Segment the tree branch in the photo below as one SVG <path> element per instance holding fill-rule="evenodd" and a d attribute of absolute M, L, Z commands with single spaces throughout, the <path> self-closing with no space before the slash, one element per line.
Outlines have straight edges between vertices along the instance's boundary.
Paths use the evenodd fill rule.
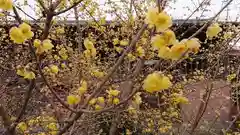
<path fill-rule="evenodd" d="M 13 11 L 15 15 L 15 19 L 19 22 L 20 25 L 22 22 L 22 20 L 17 11 L 14 5 L 13 7 Z"/>
<path fill-rule="evenodd" d="M 35 21 L 37 21 L 37 19 L 36 19 L 24 11 L 24 10 L 17 6 L 14 6 L 23 13 L 30 18 Z"/>
<path fill-rule="evenodd" d="M 70 10 L 75 7 L 83 1 L 84 0 L 80 0 L 74 3 L 73 4 L 73 5 L 61 11 L 54 13 L 54 16 L 56 16 L 60 14 L 64 13 Z"/>
<path fill-rule="evenodd" d="M 48 10 L 45 6 L 43 1 L 41 0 L 37 0 L 37 1 L 43 9 L 45 11 L 43 12 L 48 12 Z"/>

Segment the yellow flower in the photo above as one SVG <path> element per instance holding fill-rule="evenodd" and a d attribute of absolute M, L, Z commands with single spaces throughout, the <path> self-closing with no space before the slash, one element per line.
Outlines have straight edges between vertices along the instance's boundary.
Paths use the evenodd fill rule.
<path fill-rule="evenodd" d="M 13 4 L 12 0 L 0 0 L 0 9 L 6 10 L 10 10 L 14 7 L 12 6 Z"/>
<path fill-rule="evenodd" d="M 25 71 L 24 75 L 24 79 L 29 79 L 30 80 L 35 79 L 35 75 L 31 70 L 30 72 L 26 71 Z"/>
<path fill-rule="evenodd" d="M 56 30 L 57 34 L 64 34 L 65 33 L 64 28 L 59 28 Z"/>
<path fill-rule="evenodd" d="M 58 132 L 56 131 L 50 131 L 50 133 L 49 131 L 50 135 L 57 135 Z"/>
<path fill-rule="evenodd" d="M 169 78 L 168 77 L 163 75 L 163 74 L 155 72 L 155 73 L 150 74 L 145 78 L 143 86 L 143 89 L 146 90 L 146 91 L 151 93 L 161 91 L 165 89 L 167 89 L 172 86 L 172 84 Z"/>
<path fill-rule="evenodd" d="M 231 74 L 227 76 L 227 81 L 230 82 L 234 79 L 236 78 L 236 74 Z"/>
<path fill-rule="evenodd" d="M 158 57 L 162 58 L 168 60 L 166 59 L 171 59 L 172 51 L 169 47 L 161 47 L 158 51 Z"/>
<path fill-rule="evenodd" d="M 91 56 L 91 51 L 89 50 L 84 50 L 84 52 L 83 53 L 86 58 L 90 58 Z"/>
<path fill-rule="evenodd" d="M 166 44 L 170 45 L 176 43 L 176 38 L 175 33 L 171 30 L 167 29 L 169 30 L 164 31 L 162 35 L 163 35 L 164 41 L 165 39 Z"/>
<path fill-rule="evenodd" d="M 137 95 L 134 96 L 134 103 L 137 103 L 135 104 L 140 105 L 142 103 L 142 99 L 140 95 L 142 93 L 139 92 L 135 94 Z"/>
<path fill-rule="evenodd" d="M 87 89 L 83 87 L 79 87 L 78 89 L 78 93 L 81 95 L 85 93 Z"/>
<path fill-rule="evenodd" d="M 28 128 L 26 123 L 24 122 L 20 122 L 17 126 L 18 129 L 22 132 L 26 131 L 27 129 Z"/>
<path fill-rule="evenodd" d="M 186 41 L 187 50 L 188 49 L 193 52 L 196 53 L 198 52 L 201 46 L 201 44 L 200 44 L 198 39 L 197 38 L 193 38 Z"/>
<path fill-rule="evenodd" d="M 51 72 L 55 74 L 57 74 L 59 71 L 58 66 L 54 65 L 51 65 L 50 68 Z"/>
<path fill-rule="evenodd" d="M 149 24 L 150 27 L 153 27 L 157 21 L 158 11 L 158 9 L 156 8 L 149 8 L 147 14 L 146 13 L 146 18 L 145 22 L 148 24 Z"/>
<path fill-rule="evenodd" d="M 161 32 L 167 29 L 172 26 L 172 22 L 171 17 L 164 12 L 160 12 L 162 13 L 159 13 L 157 17 L 157 21 L 155 25 L 156 25 L 156 28 L 158 32 Z"/>
<path fill-rule="evenodd" d="M 87 50 L 90 50 L 94 48 L 94 46 L 92 42 L 87 38 L 84 40 L 84 45 Z"/>
<path fill-rule="evenodd" d="M 61 63 L 61 67 L 64 68 L 66 67 L 66 64 L 65 63 Z"/>
<path fill-rule="evenodd" d="M 163 36 L 161 35 L 155 35 L 151 40 L 151 41 L 153 48 L 158 50 L 159 49 L 162 47 L 163 47 L 167 46 L 166 41 L 165 41 Z"/>
<path fill-rule="evenodd" d="M 173 100 L 176 104 L 183 103 L 181 104 L 185 104 L 189 103 L 189 100 L 185 97 L 184 97 L 180 94 L 174 93 L 173 96 Z"/>
<path fill-rule="evenodd" d="M 98 78 L 102 78 L 104 76 L 104 72 L 101 72 L 97 70 L 93 70 L 95 71 L 92 71 L 92 75 Z"/>
<path fill-rule="evenodd" d="M 155 25 L 158 32 L 161 32 L 167 29 L 172 26 L 172 22 L 171 17 L 164 12 L 161 12 L 159 13 L 157 8 L 150 8 L 147 13 L 146 18 L 146 23 L 150 25 L 150 27 L 154 26 Z"/>
<path fill-rule="evenodd" d="M 184 57 L 183 54 L 186 53 L 187 50 L 187 46 L 185 42 L 183 41 L 180 42 L 175 44 L 171 47 L 171 51 L 172 53 L 171 57 L 173 60 L 177 60 L 181 58 L 182 57 Z M 186 56 L 187 54 L 184 55 Z"/>
<path fill-rule="evenodd" d="M 47 126 L 48 129 L 51 130 L 56 131 L 57 129 L 57 124 L 52 122 L 53 123 L 49 123 Z"/>
<path fill-rule="evenodd" d="M 117 105 L 117 104 L 121 103 L 120 102 L 119 98 L 114 98 L 113 100 L 113 104 Z"/>
<path fill-rule="evenodd" d="M 130 52 L 127 56 L 130 61 L 132 61 L 136 60 L 136 57 L 131 53 Z"/>
<path fill-rule="evenodd" d="M 42 40 L 36 39 L 34 41 L 34 47 L 38 48 L 39 47 L 40 47 L 42 42 L 40 41 Z"/>
<path fill-rule="evenodd" d="M 165 133 L 169 131 L 169 129 L 165 127 L 160 127 L 159 130 L 160 133 Z"/>
<path fill-rule="evenodd" d="M 81 86 L 78 90 L 79 94 L 84 94 L 87 90 L 87 83 L 84 79 L 83 81 L 82 79 Z"/>
<path fill-rule="evenodd" d="M 30 126 L 32 126 L 38 123 L 38 121 L 34 119 L 31 119 L 26 123 Z"/>
<path fill-rule="evenodd" d="M 119 47 L 114 47 L 117 52 L 120 53 L 122 52 L 123 48 Z"/>
<path fill-rule="evenodd" d="M 118 38 L 114 38 L 113 41 L 113 45 L 115 45 L 119 44 L 119 39 Z"/>
<path fill-rule="evenodd" d="M 120 92 L 119 90 L 115 90 L 111 89 L 106 92 L 111 96 L 117 96 L 121 93 Z"/>
<path fill-rule="evenodd" d="M 17 71 L 17 75 L 22 76 L 22 78 L 25 74 L 25 72 L 24 68 L 18 68 Z"/>
<path fill-rule="evenodd" d="M 176 37 L 174 32 L 170 30 L 168 30 L 164 31 L 161 35 L 157 35 L 155 36 L 151 39 L 152 45 L 154 49 L 161 49 L 159 48 L 163 47 L 176 43 Z"/>
<path fill-rule="evenodd" d="M 0 17 L 2 17 L 6 15 L 4 13 L 0 13 Z"/>
<path fill-rule="evenodd" d="M 136 51 L 139 57 L 141 57 L 145 56 L 145 52 L 143 48 L 140 46 L 136 49 Z"/>
<path fill-rule="evenodd" d="M 40 47 L 36 48 L 36 53 L 38 54 L 42 54 L 44 51 L 43 47 L 41 46 L 43 45 L 39 46 Z M 56 59 L 58 57 L 55 56 L 54 58 Z"/>
<path fill-rule="evenodd" d="M 99 105 L 95 105 L 95 110 L 101 110 L 103 108 Z"/>
<path fill-rule="evenodd" d="M 212 38 L 217 36 L 218 34 L 218 33 L 222 31 L 222 29 L 219 25 L 218 23 L 214 23 L 208 27 L 206 33 L 206 34 L 209 39 L 213 39 Z"/>
<path fill-rule="evenodd" d="M 128 45 L 128 41 L 126 40 L 121 40 L 120 43 L 121 46 L 127 46 Z"/>
<path fill-rule="evenodd" d="M 137 112 L 137 110 L 131 106 L 129 106 L 127 110 L 128 112 L 128 113 L 132 114 L 136 114 Z"/>
<path fill-rule="evenodd" d="M 47 52 L 53 48 L 54 47 L 52 43 L 51 44 L 51 40 L 47 39 L 45 39 L 42 43 L 43 50 L 46 52 Z"/>
<path fill-rule="evenodd" d="M 234 32 L 227 32 L 225 33 L 224 34 L 224 39 L 228 39 L 232 37 L 233 33 Z"/>
<path fill-rule="evenodd" d="M 80 98 L 77 96 L 73 95 L 69 95 L 68 97 L 67 95 L 67 103 L 70 105 L 75 105 L 79 103 L 80 102 Z"/>
<path fill-rule="evenodd" d="M 61 48 L 59 52 L 58 52 L 62 59 L 65 60 L 68 58 L 67 50 L 65 48 Z"/>
<path fill-rule="evenodd" d="M 128 128 L 126 131 L 126 135 L 132 135 L 132 133 Z"/>
<path fill-rule="evenodd" d="M 31 30 L 31 26 L 30 26 L 27 24 L 25 23 L 21 23 L 23 24 L 19 25 L 19 29 L 22 31 L 23 35 L 25 38 L 25 39 L 29 39 L 33 37 L 34 35 L 34 34 Z"/>
<path fill-rule="evenodd" d="M 91 105 L 92 105 L 96 104 L 97 100 L 98 99 L 94 98 L 90 100 L 89 103 Z"/>
<path fill-rule="evenodd" d="M 10 39 L 14 41 L 15 43 L 20 44 L 24 42 L 25 41 L 25 37 L 24 37 L 22 32 L 19 28 L 15 27 L 13 27 L 11 28 L 9 34 L 10 32 Z"/>
<path fill-rule="evenodd" d="M 98 97 L 97 99 L 100 104 L 101 102 L 101 104 L 105 102 L 105 101 L 104 97 Z"/>
<path fill-rule="evenodd" d="M 97 48 L 92 48 L 91 51 L 91 55 L 92 57 L 96 57 L 96 52 L 97 54 L 96 49 Z"/>

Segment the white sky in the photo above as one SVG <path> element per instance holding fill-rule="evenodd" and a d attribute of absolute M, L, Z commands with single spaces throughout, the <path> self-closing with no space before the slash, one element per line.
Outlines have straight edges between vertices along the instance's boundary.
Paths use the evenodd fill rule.
<path fill-rule="evenodd" d="M 191 12 L 195 10 L 203 0 L 174 0 L 172 1 L 176 1 L 168 6 L 166 9 L 166 10 L 173 18 L 174 19 L 184 19 L 188 17 L 191 13 Z M 232 4 L 217 18 L 220 20 L 225 20 L 227 17 L 228 14 L 228 20 L 233 21 L 235 21 L 238 16 L 239 16 L 240 10 L 240 0 L 233 0 Z M 205 8 L 209 11 L 204 11 L 203 16 L 200 18 L 209 18 L 213 16 L 223 7 L 224 3 L 226 3 L 230 0 L 210 0 L 211 2 L 211 6 L 207 6 L 207 8 Z M 34 17 L 35 16 L 35 12 L 31 7 L 27 6 L 25 6 L 24 9 L 24 11 Z M 193 19 L 200 17 L 203 11 L 204 10 L 200 10 L 200 11 L 194 14 L 192 18 Z M 36 0 L 28 0 L 28 3 L 31 3 L 31 6 L 34 7 L 34 4 Z M 23 3 L 26 0 L 14 0 L 17 2 Z M 112 16 L 108 15 L 106 20 L 110 20 Z M 107 0 L 96 0 L 99 1 L 101 3 L 103 3 Z M 29 18 L 25 16 L 26 15 L 19 13 L 24 17 L 26 17 L 26 19 L 30 19 Z M 70 14 L 69 19 L 73 19 L 73 15 L 71 15 Z M 119 1 L 121 0 L 116 0 Z"/>

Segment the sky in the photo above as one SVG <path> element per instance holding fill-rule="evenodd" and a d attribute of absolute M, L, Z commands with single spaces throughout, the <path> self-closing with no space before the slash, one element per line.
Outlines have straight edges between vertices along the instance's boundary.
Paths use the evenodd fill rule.
<path fill-rule="evenodd" d="M 184 19 L 188 17 L 199 5 L 203 0 L 171 0 L 177 2 L 171 2 L 167 8 L 164 10 L 168 11 L 166 12 L 171 15 L 173 19 Z M 210 1 L 211 6 L 207 6 L 206 10 L 200 10 L 193 15 L 191 19 L 195 19 L 200 17 L 201 16 L 201 18 L 209 18 L 214 16 L 224 5 L 224 4 L 228 2 L 230 0 L 210 0 L 211 2 Z M 240 13 L 240 0 L 233 0 L 233 2 L 228 7 L 228 8 L 223 11 L 218 18 L 219 20 L 223 20 L 236 21 L 236 19 L 239 15 Z M 25 11 L 29 14 L 34 17 L 35 16 L 35 12 L 33 9 L 34 5 L 36 0 L 27 0 L 29 4 L 30 3 L 31 7 L 27 6 L 24 6 L 24 11 Z M 15 0 L 18 2 L 22 4 L 23 4 L 25 0 Z M 103 3 L 107 0 L 96 0 L 100 3 Z M 69 19 L 73 19 L 74 17 L 73 13 L 72 16 L 70 13 L 69 18 Z M 113 19 L 112 18 L 109 14 L 107 17 L 107 20 Z M 22 13 L 20 13 L 21 15 L 27 19 L 30 19 Z M 117 1 L 121 1 L 119 0 L 114 0 Z M 106 7 L 101 6 L 104 8 Z"/>

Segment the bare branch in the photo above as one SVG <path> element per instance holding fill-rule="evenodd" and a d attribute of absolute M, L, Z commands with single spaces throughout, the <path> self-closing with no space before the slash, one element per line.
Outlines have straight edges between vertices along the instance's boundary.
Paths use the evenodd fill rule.
<path fill-rule="evenodd" d="M 78 15 L 77 6 L 74 7 L 74 12 L 76 24 L 77 30 L 78 35 L 77 36 L 78 50 L 80 52 L 83 50 L 82 45 L 82 33 L 80 29 L 81 25 L 80 27 L 79 19 Z"/>
<path fill-rule="evenodd" d="M 83 1 L 84 0 L 80 0 L 78 1 L 74 3 L 72 3 L 74 4 L 69 7 L 61 11 L 54 13 L 54 16 L 56 16 L 60 14 L 64 13 L 70 10 L 75 7 Z"/>
<path fill-rule="evenodd" d="M 203 100 L 200 105 L 199 108 L 198 112 L 196 116 L 193 125 L 192 123 L 192 128 L 190 132 L 190 134 L 193 134 L 200 121 L 203 116 L 203 115 L 205 112 L 207 108 L 207 106 L 209 102 L 211 95 L 211 94 L 213 90 L 213 83 L 211 83 L 210 86 L 210 88 L 208 88 L 207 87 L 206 92 L 203 96 Z"/>
<path fill-rule="evenodd" d="M 13 7 L 13 11 L 15 15 L 15 19 L 19 22 L 20 25 L 22 22 L 22 20 L 17 11 L 14 5 Z"/>
<path fill-rule="evenodd" d="M 30 18 L 35 21 L 37 21 L 37 19 L 36 19 L 24 11 L 24 10 L 17 6 L 14 6 L 23 13 Z"/>
<path fill-rule="evenodd" d="M 37 0 L 37 1 L 46 13 L 47 11 L 48 13 L 48 10 L 45 6 L 43 0 Z"/>
<path fill-rule="evenodd" d="M 187 18 L 175 29 L 173 30 L 176 31 L 184 25 L 182 24 L 185 24 L 197 11 L 203 6 L 206 1 L 206 0 L 204 0 L 199 4 L 199 5 Z M 209 0 L 207 0 L 207 1 L 211 1 Z"/>

